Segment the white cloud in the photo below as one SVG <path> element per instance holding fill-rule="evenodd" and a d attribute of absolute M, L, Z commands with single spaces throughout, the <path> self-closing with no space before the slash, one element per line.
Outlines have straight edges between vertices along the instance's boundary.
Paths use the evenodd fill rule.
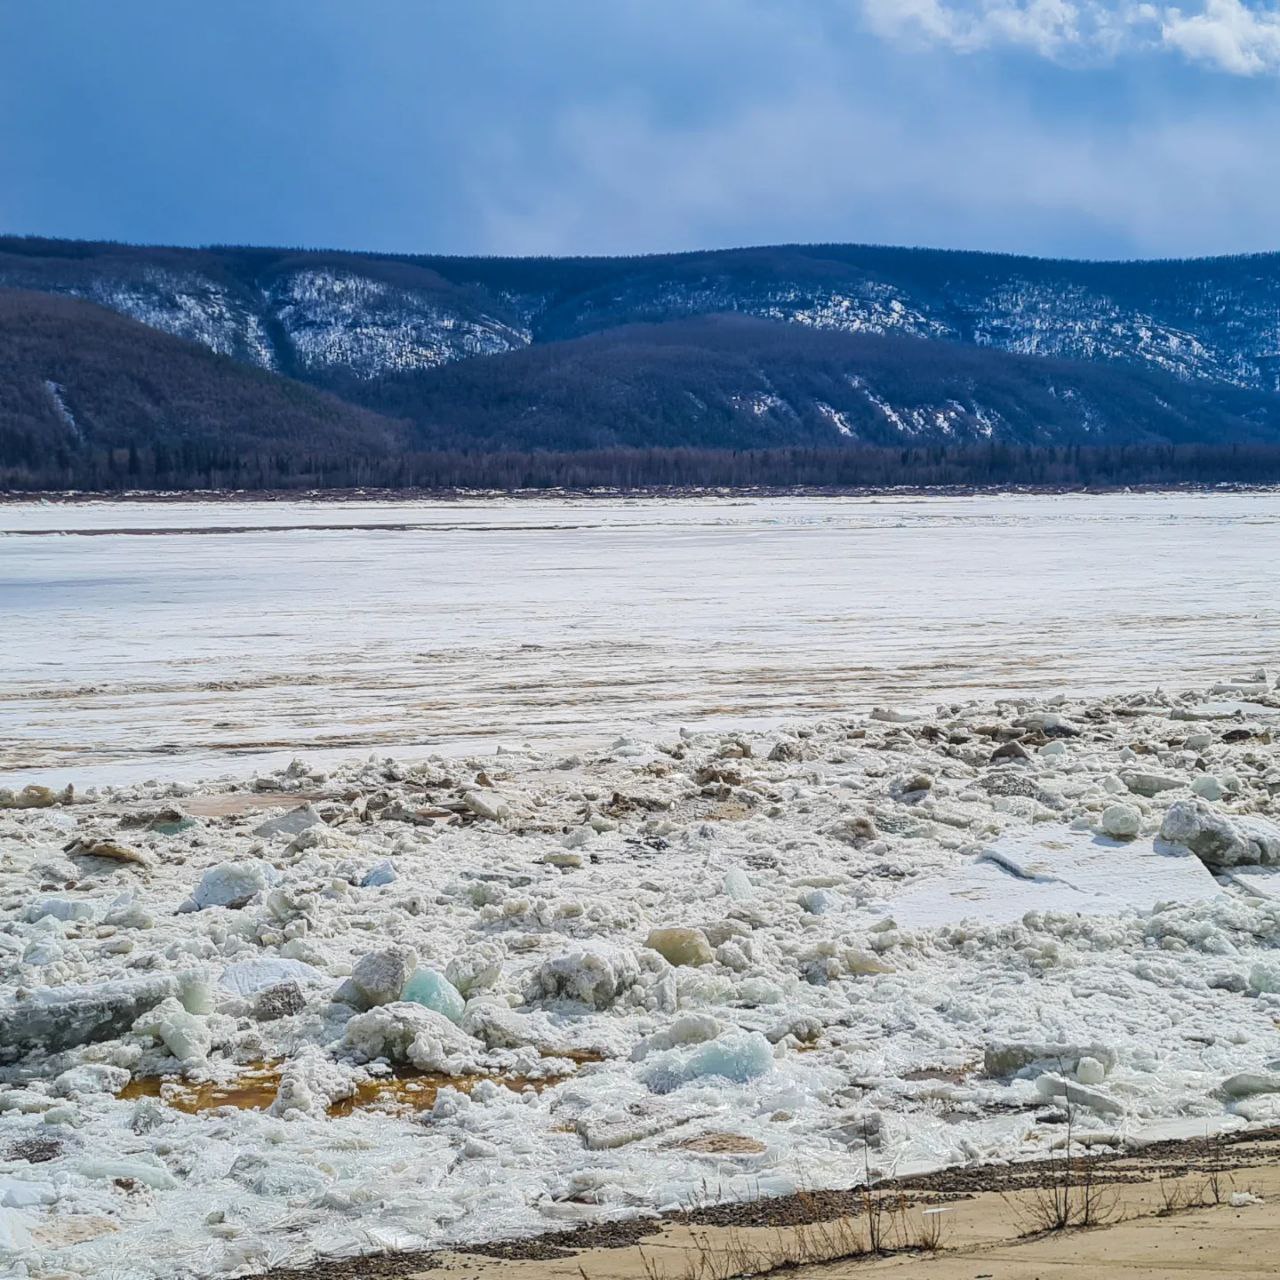
<path fill-rule="evenodd" d="M 1240 0 L 1208 0 L 1202 13 L 1187 15 L 1175 7 L 1164 14 L 1162 33 L 1164 42 L 1194 60 L 1207 63 L 1238 76 L 1280 72 L 1280 10 L 1275 8 L 1257 9 L 1248 7 Z"/>
<path fill-rule="evenodd" d="M 905 57 L 869 36 L 851 0 L 753 0 L 753 11 L 774 19 L 765 31 L 735 23 L 740 0 L 723 0 L 722 16 L 741 40 L 732 59 L 723 59 L 720 19 L 693 32 L 687 71 L 705 88 L 710 68 L 727 68 L 714 93 L 691 112 L 679 80 L 652 85 L 610 66 L 593 93 L 567 95 L 556 107 L 486 131 L 480 143 L 471 139 L 458 186 L 474 215 L 471 248 L 500 253 L 612 253 L 799 241 L 917 244 L 1075 256 L 1179 256 L 1271 248 L 1277 245 L 1280 173 L 1271 156 L 1280 130 L 1280 98 L 1269 83 L 1238 78 L 1229 87 L 1198 76 L 1164 77 L 1169 61 L 1088 77 L 1089 102 L 1082 105 L 1067 78 L 993 74 L 993 67 L 965 56 Z M 1020 47 L 1023 59 L 1099 59 L 1113 37 L 1098 22 L 1059 26 L 1081 42 L 1069 49 L 1042 8 L 988 4 L 980 27 L 954 24 L 961 0 L 895 0 L 893 10 L 916 21 L 892 38 L 956 49 L 938 40 L 969 39 L 968 49 Z M 1163 38 L 1158 14 L 1143 34 L 1155 51 Z M 1200 0 L 1181 0 L 1182 10 L 1206 11 Z M 1168 45 L 1154 60 L 1184 58 Z"/>
<path fill-rule="evenodd" d="M 1154 4 L 1110 0 L 893 0 L 862 0 L 863 15 L 872 31 L 883 36 L 945 45 L 963 53 L 1004 45 L 1028 48 L 1047 57 L 1093 56 L 1112 53 L 1158 21 L 1159 13 Z"/>
<path fill-rule="evenodd" d="M 863 17 L 871 32 L 888 39 L 938 45 L 966 54 L 997 47 L 1024 48 L 1058 61 L 1105 59 L 1127 51 L 1171 49 L 1194 61 L 1231 74 L 1246 76 L 1280 72 L 1280 5 L 1274 0 L 1248 4 L 1245 0 L 1204 0 L 1195 8 L 1126 0 L 861 0 Z"/>
<path fill-rule="evenodd" d="M 1280 104 L 1255 116 L 1252 130 L 1241 130 L 1231 109 L 1190 110 L 1098 132 L 1067 114 L 1042 119 L 1017 110 L 1016 98 L 967 92 L 954 82 L 944 86 L 945 112 L 933 100 L 902 104 L 894 113 L 812 83 L 697 127 L 675 129 L 634 99 L 568 112 L 558 120 L 550 162 L 516 180 L 490 181 L 476 204 L 484 210 L 483 240 L 507 253 L 632 252 L 636 247 L 676 249 L 800 240 L 931 244 L 1020 252 L 1078 252 L 1081 245 L 1106 243 L 1123 256 L 1181 256 L 1273 244 L 1280 175 L 1266 160 L 1280 125 Z"/>

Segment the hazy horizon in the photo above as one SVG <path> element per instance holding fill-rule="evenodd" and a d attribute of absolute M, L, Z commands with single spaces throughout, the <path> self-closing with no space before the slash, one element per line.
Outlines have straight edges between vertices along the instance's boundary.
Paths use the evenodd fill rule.
<path fill-rule="evenodd" d="M 1032 261 L 1110 264 L 1208 261 L 1236 258 L 1256 258 L 1280 255 L 1280 242 L 1273 248 L 1189 255 L 1094 257 L 976 249 L 938 244 L 915 244 L 850 240 L 840 241 L 781 241 L 710 245 L 671 250 L 655 249 L 638 252 L 527 254 L 441 252 L 431 249 L 381 250 L 325 244 L 208 241 L 204 242 L 152 241 L 97 237 L 92 235 L 54 236 L 40 232 L 18 231 L 0 227 L 0 238 L 61 241 L 67 243 L 116 245 L 127 248 L 209 252 L 246 250 L 272 252 L 330 253 L 392 258 L 479 259 L 514 261 L 537 259 L 600 261 L 624 259 L 654 259 L 782 249 L 813 250 L 828 247 L 1017 258 Z"/>

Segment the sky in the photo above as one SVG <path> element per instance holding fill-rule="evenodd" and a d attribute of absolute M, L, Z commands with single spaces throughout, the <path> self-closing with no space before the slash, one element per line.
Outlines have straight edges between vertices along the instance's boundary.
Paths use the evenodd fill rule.
<path fill-rule="evenodd" d="M 635 253 L 782 242 L 866 241 L 1108 259 L 1280 250 L 1280 0 L 599 0 L 0 0 L 0 231 L 171 244 L 258 243 L 422 253 L 549 254 Z"/>

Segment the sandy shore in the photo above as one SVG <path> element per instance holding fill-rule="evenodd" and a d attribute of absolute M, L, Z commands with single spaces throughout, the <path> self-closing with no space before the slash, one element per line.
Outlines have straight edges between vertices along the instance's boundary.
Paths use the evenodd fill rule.
<path fill-rule="evenodd" d="M 744 1274 L 764 1274 L 771 1259 L 784 1271 L 804 1271 L 809 1278 L 893 1275 L 918 1280 L 1090 1280 L 1119 1276 L 1132 1280 L 1274 1275 L 1280 1236 L 1280 1137 L 1272 1130 L 1211 1150 L 1203 1142 L 1161 1145 L 1141 1154 L 1097 1161 L 1100 1224 L 1089 1228 L 1038 1230 L 1046 1198 L 1061 1181 L 1065 1165 L 1032 1164 L 947 1172 L 887 1187 L 879 1192 L 893 1238 L 884 1254 L 796 1266 L 781 1258 L 839 1242 L 866 1241 L 866 1218 L 861 1191 L 778 1198 L 661 1219 L 605 1225 L 459 1252 L 334 1262 L 299 1272 L 276 1272 L 268 1280 L 402 1280 L 446 1274 L 461 1280 L 726 1280 L 739 1263 L 748 1263 Z M 937 1222 L 937 1248 L 895 1248 L 904 1239 L 919 1241 L 932 1233 Z M 842 1218 L 841 1194 L 857 1211 Z M 1076 1162 L 1072 1175 L 1082 1177 L 1083 1164 Z"/>

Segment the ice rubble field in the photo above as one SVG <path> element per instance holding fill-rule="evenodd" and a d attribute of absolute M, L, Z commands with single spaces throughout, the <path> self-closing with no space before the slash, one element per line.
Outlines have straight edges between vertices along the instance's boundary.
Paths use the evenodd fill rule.
<path fill-rule="evenodd" d="M 1194 692 L 944 706 L 925 716 L 890 710 L 754 734 L 691 733 L 569 757 L 510 748 L 483 759 L 344 765 L 327 776 L 301 762 L 217 798 L 187 783 L 77 793 L 8 793 L 1 812 L 0 1269 L 17 1275 L 142 1277 L 244 1274 L 325 1254 L 446 1246 L 695 1202 L 857 1182 L 862 1175 L 1043 1155 L 1066 1134 L 1104 1145 L 1280 1120 L 1280 825 L 1280 692 L 1261 671 Z M 274 1063 L 258 1108 L 179 1109 L 194 1086 L 261 1076 Z M 378 1079 L 441 1083 L 431 1108 L 416 1109 Z"/>

